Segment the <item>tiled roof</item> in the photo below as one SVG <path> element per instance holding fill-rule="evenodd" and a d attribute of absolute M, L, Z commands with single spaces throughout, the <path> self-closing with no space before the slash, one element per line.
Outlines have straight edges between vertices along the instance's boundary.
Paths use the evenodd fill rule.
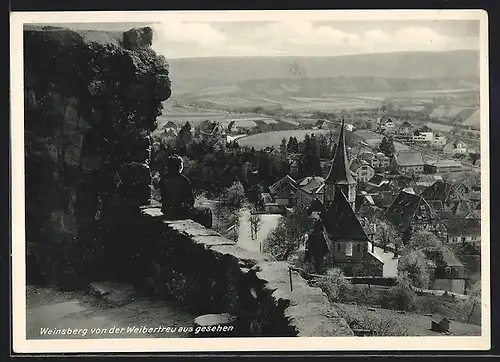
<path fill-rule="evenodd" d="M 443 202 L 447 202 L 450 195 L 453 189 L 452 185 L 446 182 L 441 180 L 437 180 L 437 181 L 427 188 L 420 195 L 428 201 L 431 200 L 439 200 Z"/>
<path fill-rule="evenodd" d="M 394 199 L 392 192 L 378 192 L 380 193 L 372 194 L 372 197 L 376 205 L 383 207 L 387 207 L 391 205 Z"/>
<path fill-rule="evenodd" d="M 395 159 L 395 160 L 398 166 L 417 166 L 424 165 L 424 161 L 421 153 L 419 152 L 401 152 L 394 155 Z"/>
<path fill-rule="evenodd" d="M 168 121 L 164 126 L 164 128 L 172 128 L 176 129 L 179 127 L 172 121 Z"/>
<path fill-rule="evenodd" d="M 350 240 L 369 241 L 368 237 L 342 191 L 336 187 L 334 200 L 330 206 L 325 212 L 321 214 L 321 219 L 328 235 L 331 240 Z"/>
<path fill-rule="evenodd" d="M 464 217 L 470 213 L 473 209 L 472 205 L 468 201 L 464 200 L 458 200 L 454 205 L 452 209 L 452 214 L 456 217 Z"/>
<path fill-rule="evenodd" d="M 297 186 L 297 182 L 289 175 L 285 175 L 285 176 L 273 184 L 274 185 L 269 186 L 269 190 L 271 194 L 275 194 L 279 192 L 282 189 L 289 185 Z"/>
<path fill-rule="evenodd" d="M 465 219 L 471 219 L 480 220 L 481 218 L 481 211 L 479 210 L 472 210 L 470 213 L 465 216 Z"/>
<path fill-rule="evenodd" d="M 419 221 L 427 221 L 431 222 L 439 218 L 435 212 L 421 196 L 401 191 L 386 211 L 385 218 L 394 225 L 402 229 L 409 227 L 411 222 L 415 219 Z"/>
<path fill-rule="evenodd" d="M 447 266 L 453 266 L 462 267 L 463 265 L 457 258 L 453 252 L 452 250 L 447 247 L 443 247 L 442 255 L 443 257 L 443 261 L 446 265 Z"/>
<path fill-rule="evenodd" d="M 309 176 L 299 181 L 299 185 L 300 189 L 307 193 L 312 193 L 314 192 L 323 185 L 325 181 L 323 177 L 317 176 Z"/>
<path fill-rule="evenodd" d="M 355 160 L 351 163 L 350 168 L 350 170 L 354 172 L 355 172 L 362 166 L 366 165 L 370 167 L 371 168 L 367 162 L 362 160 Z"/>
<path fill-rule="evenodd" d="M 442 161 L 437 161 L 433 163 L 433 166 L 438 167 L 460 167 L 464 166 L 459 162 L 454 160 L 440 160 Z"/>

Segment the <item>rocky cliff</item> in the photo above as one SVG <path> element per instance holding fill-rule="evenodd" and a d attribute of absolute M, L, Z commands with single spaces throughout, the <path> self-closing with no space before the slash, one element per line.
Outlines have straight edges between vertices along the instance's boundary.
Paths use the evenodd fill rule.
<path fill-rule="evenodd" d="M 161 114 L 161 102 L 169 98 L 171 94 L 168 63 L 164 57 L 156 54 L 151 48 L 153 31 L 149 28 L 132 29 L 123 33 L 112 33 L 93 31 L 76 32 L 63 28 L 27 26 L 24 31 L 25 157 L 26 187 L 26 215 L 28 258 L 28 277 L 75 287 L 81 282 L 77 276 L 88 276 L 97 271 L 107 229 L 125 214 L 138 212 L 140 205 L 148 204 L 151 192 L 151 177 L 149 168 L 151 140 L 150 134 L 156 127 L 156 117 Z"/>

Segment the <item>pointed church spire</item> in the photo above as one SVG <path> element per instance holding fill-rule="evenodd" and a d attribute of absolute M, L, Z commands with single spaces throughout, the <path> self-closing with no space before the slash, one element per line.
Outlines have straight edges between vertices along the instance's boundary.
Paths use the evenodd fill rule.
<path fill-rule="evenodd" d="M 354 184 L 355 181 L 351 174 L 347 153 L 345 142 L 344 118 L 342 118 L 341 128 L 338 141 L 329 173 L 324 183 L 331 185 L 336 184 Z"/>

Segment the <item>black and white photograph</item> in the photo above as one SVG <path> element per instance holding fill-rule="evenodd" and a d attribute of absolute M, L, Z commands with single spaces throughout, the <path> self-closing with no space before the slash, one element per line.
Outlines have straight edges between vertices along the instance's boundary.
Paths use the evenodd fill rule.
<path fill-rule="evenodd" d="M 485 11 L 274 11 L 13 13 L 11 17 L 12 145 L 12 217 L 14 352 L 109 352 L 327 350 L 484 350 L 490 347 L 488 62 L 487 15 Z"/>

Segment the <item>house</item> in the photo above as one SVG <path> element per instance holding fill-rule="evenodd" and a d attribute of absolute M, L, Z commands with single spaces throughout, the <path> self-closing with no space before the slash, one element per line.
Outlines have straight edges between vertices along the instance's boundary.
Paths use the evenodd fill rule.
<path fill-rule="evenodd" d="M 379 171 L 387 169 L 390 165 L 390 158 L 385 155 L 384 153 L 380 152 L 375 152 L 377 153 L 367 151 L 363 151 L 365 152 L 361 152 L 358 156 L 358 159 L 361 160 L 368 162 L 368 163 L 374 170 Z"/>
<path fill-rule="evenodd" d="M 421 174 L 423 175 L 419 175 L 417 180 L 415 180 L 415 186 L 419 189 L 425 190 L 428 187 L 432 185 L 437 181 L 441 181 L 443 180 L 441 175 L 427 174 Z"/>
<path fill-rule="evenodd" d="M 199 133 L 202 138 L 207 141 L 222 145 L 222 146 L 226 146 L 227 140 L 227 135 L 226 131 L 219 122 L 214 121 L 212 122 L 208 121 L 203 123 L 199 128 Z"/>
<path fill-rule="evenodd" d="M 443 208 L 443 210 L 439 212 L 440 218 L 443 220 L 455 220 L 476 219 L 480 219 L 480 212 L 473 207 L 476 205 L 467 200 L 464 199 L 460 200 L 452 201 L 452 205 L 451 208 Z"/>
<path fill-rule="evenodd" d="M 382 217 L 385 211 L 385 209 L 377 204 L 374 197 L 379 195 L 373 195 L 366 192 L 362 192 L 356 196 L 356 202 L 355 206 L 356 214 L 359 218 L 368 220 L 370 222 L 374 222 Z"/>
<path fill-rule="evenodd" d="M 399 152 L 393 155 L 392 166 L 400 173 L 406 174 L 419 173 L 423 173 L 424 169 L 424 161 L 421 152 L 405 151 L 407 152 Z"/>
<path fill-rule="evenodd" d="M 412 139 L 413 142 L 422 143 L 430 143 L 434 140 L 434 135 L 432 131 L 429 131 L 415 130 L 413 134 Z"/>
<path fill-rule="evenodd" d="M 353 132 L 355 128 L 355 126 L 351 124 L 347 123 L 345 125 L 345 129 L 350 132 Z"/>
<path fill-rule="evenodd" d="M 318 221 L 314 224 L 314 228 L 306 243 L 306 259 L 313 263 L 317 271 L 320 271 L 334 267 L 342 269 L 346 276 L 382 276 L 384 263 L 374 252 L 374 246 L 367 235 L 341 188 L 335 188 L 335 196 L 326 211 L 322 212 Z"/>
<path fill-rule="evenodd" d="M 404 121 L 397 129 L 397 134 L 401 135 L 405 135 L 412 136 L 413 134 L 413 127 L 408 121 Z"/>
<path fill-rule="evenodd" d="M 471 244 L 480 243 L 481 239 L 481 221 L 478 219 L 467 219 L 463 220 L 451 220 L 445 223 L 447 230 L 447 243 L 451 245 L 470 243 Z"/>
<path fill-rule="evenodd" d="M 448 318 L 439 316 L 433 316 L 432 320 L 431 321 L 431 327 L 430 329 L 435 332 L 442 333 L 449 332 L 450 326 L 450 321 Z"/>
<path fill-rule="evenodd" d="M 443 149 L 444 153 L 449 155 L 466 154 L 467 152 L 467 148 L 466 144 L 461 141 L 456 141 L 454 142 L 450 142 L 445 145 Z"/>
<path fill-rule="evenodd" d="M 178 132 L 178 128 L 177 123 L 176 125 L 173 121 L 169 121 L 163 126 L 163 130 L 172 130 L 176 132 L 176 133 Z"/>
<path fill-rule="evenodd" d="M 447 141 L 447 138 L 443 135 L 440 133 L 435 133 L 433 139 L 431 143 L 432 146 L 436 148 L 441 148 L 445 146 Z"/>
<path fill-rule="evenodd" d="M 290 175 L 286 175 L 275 183 L 269 187 L 269 193 L 274 200 L 275 204 L 287 206 L 294 205 L 296 200 L 297 183 Z"/>
<path fill-rule="evenodd" d="M 162 128 L 162 134 L 167 138 L 173 139 L 177 137 L 178 133 L 178 126 L 172 121 L 168 121 Z"/>
<path fill-rule="evenodd" d="M 460 162 L 453 160 L 439 160 L 441 161 L 437 161 L 430 164 L 425 165 L 425 169 L 427 173 L 433 174 L 440 173 L 445 173 L 462 171 L 463 170 L 463 166 Z"/>
<path fill-rule="evenodd" d="M 318 120 L 314 126 L 313 125 L 313 129 L 322 129 L 326 130 L 332 128 L 332 122 L 331 122 L 327 120 Z"/>
<path fill-rule="evenodd" d="M 393 121 L 389 116 L 385 115 L 383 115 L 377 119 L 377 125 L 382 131 L 389 132 L 393 131 L 395 127 L 395 123 Z"/>
<path fill-rule="evenodd" d="M 453 185 L 447 182 L 442 180 L 437 180 L 421 192 L 420 196 L 424 198 L 427 202 L 436 201 L 440 201 L 444 208 L 451 208 L 456 200 L 460 199 L 460 189 L 462 185 L 453 186 Z"/>
<path fill-rule="evenodd" d="M 367 183 L 367 191 L 373 192 L 390 191 L 392 189 L 390 184 L 390 180 L 386 179 L 383 174 L 378 174 L 376 173 Z"/>
<path fill-rule="evenodd" d="M 350 170 L 354 173 L 355 177 L 358 182 L 367 182 L 375 175 L 375 171 L 366 161 L 362 160 L 354 160 L 350 166 Z"/>
<path fill-rule="evenodd" d="M 441 235 L 445 233 L 445 228 L 436 212 L 423 197 L 409 192 L 401 191 L 393 201 L 384 214 L 384 218 L 395 226 L 402 234 L 417 230 L 426 230 L 434 232 L 438 235 Z"/>
<path fill-rule="evenodd" d="M 320 176 L 309 176 L 302 179 L 297 182 L 296 202 L 301 208 L 305 209 L 309 208 L 313 200 L 317 199 L 319 200 L 323 200 L 324 185 L 325 179 Z"/>
<path fill-rule="evenodd" d="M 442 258 L 437 260 L 436 261 L 436 266 L 434 272 L 434 290 L 442 290 L 463 295 L 465 291 L 465 270 L 464 266 L 457 258 L 453 252 L 449 247 L 445 246 L 442 251 Z"/>

